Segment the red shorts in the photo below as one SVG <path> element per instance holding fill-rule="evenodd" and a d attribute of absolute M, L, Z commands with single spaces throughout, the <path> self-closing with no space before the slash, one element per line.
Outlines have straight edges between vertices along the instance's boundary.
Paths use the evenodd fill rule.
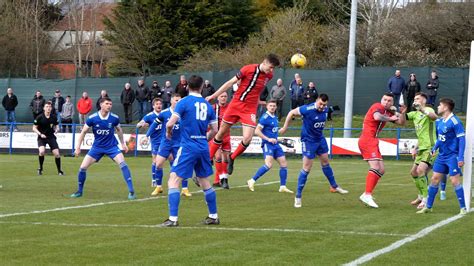
<path fill-rule="evenodd" d="M 231 138 L 230 134 L 226 134 L 223 139 L 222 142 L 222 144 L 220 148 L 223 151 L 227 152 L 231 152 Z M 214 140 L 212 140 L 208 142 L 210 143 Z"/>
<path fill-rule="evenodd" d="M 240 121 L 241 125 L 249 126 L 255 128 L 257 124 L 256 117 L 256 108 L 251 108 L 242 102 L 238 103 L 232 102 L 231 103 L 226 110 L 226 111 L 222 119 L 225 123 L 232 125 Z"/>
<path fill-rule="evenodd" d="M 382 156 L 379 149 L 379 140 L 375 138 L 376 139 L 370 139 L 360 138 L 358 142 L 358 145 L 362 156 L 364 160 L 383 160 Z"/>

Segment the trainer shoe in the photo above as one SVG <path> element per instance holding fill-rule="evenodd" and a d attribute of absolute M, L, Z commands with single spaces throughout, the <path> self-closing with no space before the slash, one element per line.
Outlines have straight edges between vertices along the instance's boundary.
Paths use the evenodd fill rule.
<path fill-rule="evenodd" d="M 422 201 L 422 199 L 418 198 L 410 202 L 410 204 L 416 206 L 414 205 L 419 205 Z"/>
<path fill-rule="evenodd" d="M 365 193 L 363 193 L 359 198 L 362 202 L 368 206 L 373 208 L 377 208 L 379 207 L 375 202 L 373 199 L 372 195 L 369 195 Z"/>
<path fill-rule="evenodd" d="M 83 193 L 78 191 L 70 195 L 70 198 L 77 198 L 82 197 Z"/>
<path fill-rule="evenodd" d="M 184 195 L 186 197 L 190 197 L 193 195 L 189 192 L 188 188 L 182 188 L 181 193 L 181 195 Z"/>
<path fill-rule="evenodd" d="M 60 176 L 64 176 L 64 172 L 62 171 L 58 171 L 58 175 Z"/>
<path fill-rule="evenodd" d="M 280 186 L 279 191 L 279 192 L 284 193 L 282 192 L 286 193 L 290 193 L 293 194 L 294 192 L 290 190 L 285 186 Z"/>
<path fill-rule="evenodd" d="M 128 196 L 128 200 L 135 200 L 136 198 L 136 196 L 134 192 L 129 192 Z"/>
<path fill-rule="evenodd" d="M 228 178 L 222 178 L 220 181 L 221 187 L 224 189 L 230 189 L 230 187 L 228 183 Z"/>
<path fill-rule="evenodd" d="M 444 201 L 445 199 L 446 201 L 446 191 L 440 191 L 440 200 Z"/>
<path fill-rule="evenodd" d="M 228 175 L 232 175 L 234 166 L 234 160 L 232 158 L 232 153 L 229 157 L 229 160 L 227 170 Z"/>
<path fill-rule="evenodd" d="M 249 190 L 253 192 L 254 190 L 254 188 L 255 180 L 251 179 L 250 178 L 247 182 L 247 183 Z"/>
<path fill-rule="evenodd" d="M 201 187 L 200 186 L 199 180 L 197 176 L 193 176 L 192 179 L 192 180 L 195 184 L 197 187 Z"/>
<path fill-rule="evenodd" d="M 206 217 L 204 221 L 203 220 L 203 224 L 208 225 L 219 225 L 220 223 L 220 222 L 219 218 L 213 219 L 215 218 Z"/>
<path fill-rule="evenodd" d="M 421 210 L 422 209 L 426 207 L 426 203 L 423 201 L 421 201 L 417 207 L 417 209 Z"/>
<path fill-rule="evenodd" d="M 160 227 L 175 227 L 179 226 L 179 225 L 178 221 L 172 221 L 169 219 L 165 220 L 162 224 L 161 222 Z"/>
<path fill-rule="evenodd" d="M 462 215 L 466 215 L 468 212 L 466 208 L 461 208 L 460 211 L 460 213 L 458 214 Z"/>
<path fill-rule="evenodd" d="M 424 207 L 424 208 L 416 212 L 417 214 L 421 214 L 430 213 L 432 212 L 432 209 L 430 208 Z"/>
<path fill-rule="evenodd" d="M 37 174 L 40 175 L 42 175 L 43 171 L 43 169 L 39 168 L 37 170 Z"/>
<path fill-rule="evenodd" d="M 349 191 L 343 189 L 339 186 L 335 188 L 331 187 L 330 188 L 330 192 L 332 193 L 347 194 Z"/>
<path fill-rule="evenodd" d="M 156 196 L 161 193 L 163 193 L 163 190 L 161 186 L 156 186 L 154 190 L 151 194 L 151 196 Z"/>
<path fill-rule="evenodd" d="M 295 208 L 301 208 L 302 206 L 302 202 L 301 198 L 295 198 L 294 205 Z"/>

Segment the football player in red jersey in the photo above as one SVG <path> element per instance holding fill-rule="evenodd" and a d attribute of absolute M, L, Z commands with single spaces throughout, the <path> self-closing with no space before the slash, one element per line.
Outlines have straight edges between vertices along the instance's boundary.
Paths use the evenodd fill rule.
<path fill-rule="evenodd" d="M 385 171 L 384 166 L 383 159 L 379 149 L 379 144 L 378 135 L 387 122 L 391 122 L 402 125 L 405 123 L 405 118 L 406 106 L 399 107 L 402 114 L 398 113 L 396 108 L 394 105 L 394 95 L 390 93 L 387 93 L 382 96 L 381 102 L 373 104 L 369 109 L 364 119 L 362 132 L 358 142 L 358 145 L 363 159 L 367 161 L 369 165 L 369 170 L 366 179 L 366 185 L 365 192 L 360 196 L 360 200 L 367 205 L 373 208 L 378 208 L 372 197 L 372 192 L 378 181 L 383 175 Z"/>
<path fill-rule="evenodd" d="M 255 131 L 256 123 L 256 115 L 260 93 L 272 78 L 274 68 L 279 66 L 280 62 L 277 56 L 273 54 L 269 54 L 264 59 L 262 63 L 258 64 L 252 64 L 242 67 L 238 73 L 232 78 L 226 82 L 213 94 L 207 97 L 206 100 L 211 101 L 230 88 L 240 80 L 240 84 L 236 92 L 234 93 L 233 98 L 224 115 L 222 124 L 216 136 L 210 145 L 210 155 L 212 159 L 222 143 L 224 136 L 231 126 L 240 121 L 242 125 L 243 135 L 243 139 L 235 151 L 230 155 L 228 166 L 228 174 L 232 174 L 233 170 L 233 163 L 236 157 L 243 153 L 250 143 Z"/>
<path fill-rule="evenodd" d="M 228 180 L 227 167 L 231 150 L 230 130 L 229 128 L 223 138 L 222 144 L 220 148 L 215 155 L 215 166 L 216 170 L 215 174 L 214 185 L 221 186 L 225 189 L 229 189 Z M 229 105 L 227 101 L 228 101 L 228 97 L 227 92 L 220 94 L 217 99 L 217 103 L 214 104 L 213 107 L 216 113 L 216 117 L 218 117 L 218 127 L 220 128 L 222 124 L 222 119 L 226 110 Z M 211 146 L 212 140 L 209 143 Z"/>

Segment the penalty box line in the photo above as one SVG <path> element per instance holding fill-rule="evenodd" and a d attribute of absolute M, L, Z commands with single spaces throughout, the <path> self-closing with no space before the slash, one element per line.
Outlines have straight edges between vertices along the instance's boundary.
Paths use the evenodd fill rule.
<path fill-rule="evenodd" d="M 40 214 L 52 212 L 66 211 L 69 210 L 89 208 L 109 205 L 126 203 L 141 202 L 152 200 L 156 200 L 160 199 L 167 198 L 167 196 L 159 196 L 157 197 L 149 197 L 140 199 L 132 200 L 125 200 L 105 202 L 94 203 L 85 205 L 72 206 L 55 208 L 51 209 L 42 210 L 38 210 L 25 212 L 10 213 L 4 214 L 0 214 L 0 219 L 3 218 L 10 217 L 27 215 L 36 214 Z M 265 186 L 281 182 L 279 181 L 273 181 L 257 184 L 254 186 Z M 202 190 L 191 192 L 191 194 L 196 194 L 203 193 Z M 246 185 L 239 186 L 235 186 L 234 188 L 242 188 L 249 187 Z M 221 188 L 217 188 L 214 190 L 224 190 Z"/>
<path fill-rule="evenodd" d="M 464 215 L 459 214 L 443 220 L 437 223 L 425 228 L 414 234 L 408 236 L 391 244 L 388 246 L 370 253 L 364 255 L 354 260 L 342 265 L 346 266 L 350 266 L 359 265 L 370 261 L 377 257 L 390 252 L 399 248 L 406 244 L 424 237 L 430 233 L 442 227 L 460 219 L 467 215 Z M 470 212 L 474 211 L 474 208 L 470 208 Z"/>
<path fill-rule="evenodd" d="M 123 224 L 103 224 L 67 223 L 35 222 L 17 221 L 0 221 L 0 224 L 30 225 L 54 226 L 75 227 L 86 227 L 109 228 L 146 228 L 170 230 L 199 230 L 222 231 L 249 232 L 263 232 L 294 233 L 328 234 L 357 235 L 370 236 L 375 237 L 379 236 L 384 237 L 406 237 L 410 235 L 404 234 L 393 233 L 373 232 L 343 231 L 338 230 L 334 231 L 318 230 L 297 229 L 283 228 L 248 228 L 232 227 L 210 226 L 180 226 L 173 228 L 166 228 L 159 225 Z"/>

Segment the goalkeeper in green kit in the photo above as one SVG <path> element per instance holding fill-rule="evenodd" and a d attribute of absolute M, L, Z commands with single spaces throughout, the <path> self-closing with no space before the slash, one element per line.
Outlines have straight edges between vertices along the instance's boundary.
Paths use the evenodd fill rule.
<path fill-rule="evenodd" d="M 413 205 L 417 205 L 417 209 L 421 209 L 425 207 L 428 194 L 427 179 L 427 175 L 435 160 L 436 156 L 431 155 L 431 151 L 435 143 L 437 138 L 435 121 L 438 118 L 434 110 L 430 107 L 426 106 L 427 98 L 427 94 L 419 92 L 415 96 L 413 106 L 414 110 L 406 114 L 406 120 L 410 120 L 413 121 L 418 141 L 416 152 L 412 152 L 415 160 L 411 170 L 411 174 L 418 191 L 418 197 L 410 203 Z"/>

